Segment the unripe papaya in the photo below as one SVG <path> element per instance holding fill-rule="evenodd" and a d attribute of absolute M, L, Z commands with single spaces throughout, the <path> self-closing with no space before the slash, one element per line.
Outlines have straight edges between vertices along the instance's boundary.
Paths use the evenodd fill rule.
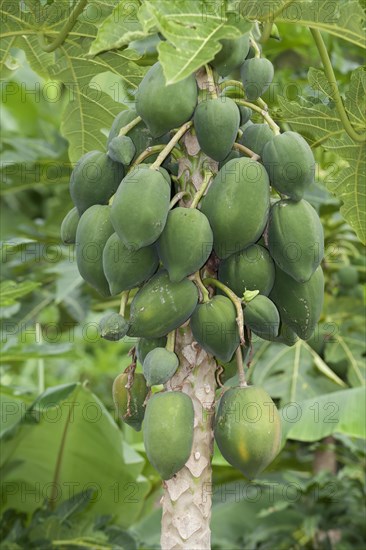
<path fill-rule="evenodd" d="M 187 461 L 191 452 L 193 441 L 194 411 L 191 398 L 185 393 L 170 391 L 156 394 L 149 399 L 147 404 L 143 429 L 144 443 L 147 456 L 150 462 L 164 480 L 172 478 L 184 465 Z"/>
<path fill-rule="evenodd" d="M 158 171 L 150 169 L 138 169 L 130 172 L 122 181 L 114 198 L 111 209 L 111 220 L 115 231 L 123 243 L 128 248 L 137 250 L 153 243 L 157 240 L 164 228 L 168 216 L 170 199 L 170 187 L 162 174 Z"/>
<path fill-rule="evenodd" d="M 315 162 L 313 154 L 310 147 L 302 136 L 296 132 L 288 131 L 276 136 L 264 146 L 262 154 L 262 161 L 269 175 L 271 183 L 276 190 L 286 195 L 296 201 L 300 200 L 303 196 L 305 189 L 314 182 L 315 168 Z"/>
<path fill-rule="evenodd" d="M 129 381 L 128 374 L 125 372 L 118 375 L 114 381 L 112 390 L 114 403 L 118 413 L 122 420 L 137 431 L 140 431 L 145 412 L 145 408 L 144 404 L 148 391 L 144 377 L 141 373 L 133 373 L 133 382 L 131 388 L 125 388 Z"/>
<path fill-rule="evenodd" d="M 80 215 L 90 207 L 96 204 L 105 205 L 116 191 L 124 175 L 124 170 L 121 164 L 115 162 L 104 153 L 97 151 L 91 151 L 83 156 L 78 162 L 72 172 L 70 182 L 70 195 Z"/>
<path fill-rule="evenodd" d="M 319 320 L 322 309 L 324 297 L 324 277 L 320 265 L 309 280 L 303 283 L 299 283 L 290 276 L 276 267 L 276 273 L 274 286 L 269 297 L 275 304 L 280 314 L 281 320 L 291 328 L 301 339 L 306 340 L 311 336 Z"/>
<path fill-rule="evenodd" d="M 231 150 L 230 152 L 225 159 L 219 162 L 219 170 L 229 161 L 233 159 L 237 159 L 241 157 L 242 156 L 240 152 L 237 150 Z"/>
<path fill-rule="evenodd" d="M 339 281 L 340 285 L 346 288 L 353 288 L 358 284 L 359 278 L 358 272 L 355 266 L 349 265 L 350 266 L 345 266 L 340 269 L 337 273 L 337 277 Z"/>
<path fill-rule="evenodd" d="M 248 247 L 242 251 L 232 255 L 220 262 L 218 274 L 219 280 L 231 289 L 237 296 L 242 297 L 246 290 L 259 290 L 260 294 L 267 296 L 273 287 L 275 275 L 275 268 L 274 263 L 268 251 L 262 246 L 255 244 Z"/>
<path fill-rule="evenodd" d="M 229 298 L 222 296 L 215 296 L 206 303 L 198 304 L 191 317 L 190 323 L 193 335 L 200 346 L 223 362 L 229 362 L 240 343 L 239 331 L 236 321 L 236 311 L 234 306 Z"/>
<path fill-rule="evenodd" d="M 194 208 L 186 208 L 178 207 L 170 211 L 168 217 L 165 227 L 157 242 L 157 247 L 160 258 L 169 274 L 171 282 L 178 282 L 185 278 L 186 276 L 195 272 L 203 266 L 211 253 L 213 245 L 213 236 L 211 228 L 205 214 Z"/>
<path fill-rule="evenodd" d="M 198 300 L 198 292 L 196 286 L 192 281 L 185 279 L 177 284 L 170 281 L 168 274 L 165 270 L 161 270 L 148 281 L 143 288 L 139 290 L 132 301 L 130 311 L 130 329 L 127 335 L 148 338 L 158 338 L 163 336 L 180 326 L 189 319 L 195 308 Z"/>
<path fill-rule="evenodd" d="M 176 354 L 162 347 L 157 347 L 148 353 L 143 363 L 143 372 L 148 386 L 164 384 L 174 375 L 178 368 L 179 364 L 179 360 Z"/>
<path fill-rule="evenodd" d="M 207 217 L 213 231 L 215 252 L 220 259 L 224 259 L 254 243 L 258 240 L 266 225 L 269 211 L 269 182 L 267 173 L 261 164 L 249 158 L 240 158 L 231 160 L 224 165 L 213 180 L 202 202 L 202 211 Z"/>
<path fill-rule="evenodd" d="M 218 410 L 215 419 L 215 439 L 224 458 L 234 467 L 241 471 L 245 477 L 252 479 L 262 472 L 273 460 L 279 452 L 281 441 L 281 420 L 275 404 L 264 389 L 253 386 L 234 387 L 227 390 L 220 399 Z"/>
<path fill-rule="evenodd" d="M 158 62 L 152 66 L 146 74 L 139 86 L 136 96 L 136 112 L 140 115 L 154 137 L 158 137 L 188 121 L 192 116 L 196 106 L 198 93 L 196 81 L 193 74 L 178 83 L 167 85 L 161 64 Z"/>
<path fill-rule="evenodd" d="M 221 50 L 215 55 L 214 59 L 210 63 L 220 76 L 224 77 L 228 75 L 233 71 L 242 65 L 249 50 L 249 34 L 247 33 L 236 39 L 224 39 L 220 42 L 222 46 Z"/>
<path fill-rule="evenodd" d="M 268 88 L 272 82 L 274 74 L 274 68 L 271 62 L 265 58 L 251 58 L 244 62 L 241 68 L 241 78 L 244 88 L 246 96 L 249 101 L 254 101 L 261 97 Z"/>
<path fill-rule="evenodd" d="M 238 105 L 239 110 L 240 114 L 240 126 L 242 126 L 247 123 L 250 119 L 253 113 L 252 109 L 248 107 L 240 105 Z"/>
<path fill-rule="evenodd" d="M 239 141 L 242 144 L 260 156 L 261 156 L 265 144 L 272 140 L 274 136 L 273 132 L 267 124 L 252 124 L 245 129 L 243 134 Z"/>
<path fill-rule="evenodd" d="M 291 347 L 298 341 L 298 337 L 294 331 L 284 323 L 281 320 L 279 331 L 277 337 L 270 333 L 265 333 L 261 334 L 261 338 L 269 341 L 283 344 L 288 345 L 286 346 Z"/>
<path fill-rule="evenodd" d="M 122 163 L 124 165 L 129 165 L 132 161 L 136 153 L 136 149 L 134 144 L 131 138 L 125 135 L 114 137 L 110 142 L 108 149 L 108 155 L 113 161 Z"/>
<path fill-rule="evenodd" d="M 136 354 L 137 358 L 141 365 L 143 365 L 145 359 L 148 353 L 154 349 L 158 347 L 165 347 L 167 342 L 167 338 L 165 336 L 160 338 L 139 338 L 136 347 Z"/>
<path fill-rule="evenodd" d="M 225 97 L 226 98 L 207 99 L 199 103 L 195 110 L 194 117 L 194 126 L 199 144 L 203 152 L 216 161 L 221 161 L 228 155 L 234 143 L 238 132 L 240 121 L 240 115 L 238 107 L 232 99 Z"/>
<path fill-rule="evenodd" d="M 87 209 L 81 217 L 77 228 L 76 239 L 76 257 L 78 269 L 82 278 L 92 286 L 103 296 L 110 296 L 109 286 L 103 270 L 103 250 L 109 238 L 114 231 L 110 219 L 110 207 L 102 205 L 94 205 Z"/>
<path fill-rule="evenodd" d="M 77 228 L 80 218 L 80 216 L 76 207 L 72 208 L 66 215 L 62 222 L 61 227 L 61 239 L 64 244 L 74 244 L 76 241 L 76 234 Z"/>
<path fill-rule="evenodd" d="M 144 247 L 137 250 L 130 249 L 125 246 L 119 238 L 117 234 L 113 233 L 109 238 L 103 250 L 103 267 L 105 275 L 109 284 L 110 292 L 112 296 L 116 295 L 123 291 L 131 289 L 139 286 L 153 275 L 158 268 L 159 262 L 157 251 L 155 246 Z"/>
<path fill-rule="evenodd" d="M 105 339 L 111 341 L 118 341 L 122 339 L 127 333 L 129 327 L 128 323 L 123 316 L 117 313 L 111 313 L 113 314 L 108 314 L 101 319 L 99 323 L 100 336 Z"/>
<path fill-rule="evenodd" d="M 324 255 L 324 236 L 322 224 L 314 208 L 304 199 L 297 202 L 290 200 L 281 200 L 272 205 L 270 210 L 268 230 L 268 244 L 271 255 L 279 267 L 297 281 L 302 282 L 308 281 L 319 265 Z"/>
<path fill-rule="evenodd" d="M 246 304 L 244 311 L 244 319 L 245 325 L 249 327 L 254 333 L 262 338 L 269 338 L 278 336 L 280 324 L 280 318 L 279 313 L 275 305 L 268 297 L 262 295 L 258 295 Z"/>

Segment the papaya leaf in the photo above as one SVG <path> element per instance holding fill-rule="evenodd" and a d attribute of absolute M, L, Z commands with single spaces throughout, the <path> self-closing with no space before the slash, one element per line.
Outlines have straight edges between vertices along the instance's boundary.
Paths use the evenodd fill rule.
<path fill-rule="evenodd" d="M 0 284 L 0 307 L 6 307 L 11 306 L 17 303 L 18 299 L 32 292 L 42 284 L 40 283 L 29 281 L 25 281 L 20 283 L 16 283 L 15 281 L 8 280 L 4 281 Z"/>
<path fill-rule="evenodd" d="M 280 344 L 266 342 L 259 344 L 249 370 L 249 378 L 252 383 L 264 387 L 273 398 L 280 399 L 281 404 L 293 402 L 299 402 L 311 396 L 315 397 L 321 394 L 335 392 L 340 386 L 344 387 L 345 383 L 338 377 L 306 342 L 299 340 L 294 346 L 290 347 Z"/>
<path fill-rule="evenodd" d="M 365 357 L 366 347 L 364 337 L 364 335 L 347 335 L 335 334 L 332 338 L 332 342 L 327 343 L 325 349 L 325 360 L 331 364 L 346 361 L 348 364 L 348 368 L 347 377 L 350 384 L 355 387 L 366 385 L 366 372 Z"/>
<path fill-rule="evenodd" d="M 351 388 L 325 395 L 321 395 L 296 403 L 296 414 L 294 409 L 285 407 L 280 411 L 282 419 L 283 439 L 294 439 L 302 441 L 317 441 L 329 435 L 336 433 L 341 433 L 353 437 L 365 438 L 365 426 L 364 419 L 366 415 L 366 394 L 363 388 Z"/>
<path fill-rule="evenodd" d="M 229 25 L 222 13 L 222 3 L 203 0 L 195 2 L 188 0 L 154 0 L 154 2 L 146 1 L 144 13 L 149 12 L 150 16 L 144 24 L 145 30 L 156 26 L 159 31 L 166 39 L 158 45 L 159 59 L 163 66 L 165 76 L 168 84 L 176 83 L 185 78 L 213 59 L 222 46 L 218 42 L 224 38 L 238 38 L 245 32 L 250 30 L 251 24 L 238 17 L 236 25 L 231 21 Z"/>

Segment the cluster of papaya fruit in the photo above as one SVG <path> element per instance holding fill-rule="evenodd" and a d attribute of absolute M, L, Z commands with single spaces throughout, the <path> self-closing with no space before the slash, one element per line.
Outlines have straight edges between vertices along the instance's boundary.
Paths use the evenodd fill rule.
<path fill-rule="evenodd" d="M 125 372 L 117 377 L 113 390 L 117 406 L 123 419 L 139 431 L 144 416 L 144 438 L 147 455 L 164 479 L 168 479 L 184 465 L 190 454 L 193 440 L 193 403 L 188 395 L 174 391 L 162 391 L 149 398 L 149 388 L 167 383 L 179 368 L 179 360 L 174 351 L 174 331 L 189 320 L 194 340 L 223 364 L 229 363 L 242 342 L 242 332 L 291 346 L 299 338 L 308 339 L 314 330 L 322 308 L 324 282 L 320 265 L 323 255 L 323 230 L 316 211 L 303 197 L 305 189 L 314 181 L 314 160 L 310 147 L 300 135 L 290 130 L 279 134 L 266 111 L 265 123 L 252 123 L 253 112 L 263 112 L 263 104 L 257 102 L 273 79 L 273 65 L 252 49 L 249 33 L 237 40 L 222 40 L 222 48 L 206 69 L 213 89 L 204 89 L 193 74 L 176 84 L 166 85 L 162 64 L 157 63 L 148 70 L 137 91 L 135 109 L 124 110 L 114 121 L 107 140 L 107 152 L 93 151 L 83 156 L 72 172 L 69 190 L 75 206 L 62 222 L 61 235 L 64 243 L 76 243 L 76 259 L 81 276 L 103 296 L 113 296 L 133 290 L 128 318 L 118 312 L 107 316 L 101 321 L 101 336 L 117 341 L 126 335 L 139 338 L 136 348 L 137 358 L 143 367 L 143 373 Z M 273 400 L 260 388 L 243 386 L 225 391 L 216 414 L 216 439 L 223 455 L 247 475 L 254 476 L 269 463 L 278 451 L 280 426 L 277 410 L 269 418 L 251 422 L 240 414 L 237 420 L 231 412 L 238 405 L 241 412 L 253 401 L 262 409 Z M 181 157 L 189 155 L 178 140 L 187 130 L 196 136 L 201 153 L 218 163 L 218 171 L 207 189 L 183 188 L 172 150 L 177 147 Z M 238 99 L 225 95 L 225 79 L 237 71 L 240 75 Z M 187 194 L 193 190 L 190 207 L 176 205 L 183 191 Z M 244 324 L 238 323 L 237 302 L 243 309 Z M 217 293 L 210 297 L 207 287 L 216 287 Z M 172 137 L 168 134 L 179 127 Z"/>

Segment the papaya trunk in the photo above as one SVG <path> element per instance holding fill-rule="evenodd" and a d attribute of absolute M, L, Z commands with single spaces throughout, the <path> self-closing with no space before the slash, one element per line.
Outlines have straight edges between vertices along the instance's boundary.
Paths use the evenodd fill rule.
<path fill-rule="evenodd" d="M 194 342 L 190 328 L 186 326 L 177 331 L 176 346 L 175 350 L 180 360 L 180 368 L 178 372 L 169 382 L 169 389 L 178 389 L 189 395 L 193 401 L 195 413 L 194 434 L 192 451 L 189 459 L 183 468 L 171 479 L 164 483 L 164 494 L 162 500 L 163 516 L 162 514 L 161 546 L 162 550 L 208 550 L 212 547 L 210 543 L 211 535 L 210 527 L 211 511 L 212 476 L 211 460 L 213 449 L 213 419 L 216 382 L 215 377 L 216 361 L 198 346 Z"/>

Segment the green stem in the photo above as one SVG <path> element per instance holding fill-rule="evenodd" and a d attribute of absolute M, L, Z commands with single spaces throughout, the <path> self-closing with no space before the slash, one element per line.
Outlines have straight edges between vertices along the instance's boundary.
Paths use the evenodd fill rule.
<path fill-rule="evenodd" d="M 261 56 L 261 51 L 257 43 L 251 33 L 250 37 L 251 43 L 255 51 L 255 58 L 260 58 Z"/>
<path fill-rule="evenodd" d="M 78 17 L 82 12 L 87 3 L 88 0 L 80 0 L 71 13 L 68 19 L 56 38 L 53 42 L 47 44 L 43 33 L 38 36 L 40 45 L 43 51 L 50 53 L 56 50 L 64 42 L 74 26 Z"/>
<path fill-rule="evenodd" d="M 165 159 L 173 149 L 178 142 L 185 133 L 192 127 L 193 123 L 194 122 L 190 121 L 181 126 L 181 127 L 176 133 L 166 146 L 162 149 L 154 163 L 149 168 L 153 170 L 157 170 Z"/>
<path fill-rule="evenodd" d="M 319 53 L 322 62 L 324 67 L 324 72 L 328 80 L 332 90 L 332 98 L 337 108 L 340 119 L 347 134 L 356 142 L 366 142 L 366 132 L 360 134 L 355 131 L 351 124 L 344 106 L 343 101 L 338 88 L 336 79 L 326 46 L 319 30 L 310 27 L 310 29 Z"/>
<path fill-rule="evenodd" d="M 172 209 L 175 205 L 177 203 L 186 195 L 189 195 L 189 193 L 185 191 L 183 191 L 178 193 L 171 199 L 169 209 Z"/>
<path fill-rule="evenodd" d="M 273 25 L 273 21 L 271 19 L 271 21 L 263 23 L 263 29 L 261 35 L 260 42 L 263 43 L 264 43 L 270 38 Z"/>
<path fill-rule="evenodd" d="M 255 153 L 251 150 L 243 145 L 235 142 L 233 145 L 233 149 L 235 149 L 243 153 L 248 156 L 254 160 L 258 161 L 260 160 L 260 156 Z"/>
<path fill-rule="evenodd" d="M 244 331 L 244 318 L 241 299 L 229 288 L 221 282 L 216 279 L 212 278 L 206 278 L 202 281 L 204 285 L 210 285 L 215 286 L 224 292 L 230 299 L 233 303 L 235 307 L 237 312 L 237 316 L 236 321 L 238 326 L 241 344 L 245 344 Z"/>
<path fill-rule="evenodd" d="M 240 386 L 241 387 L 246 387 L 247 385 L 246 378 L 244 370 L 244 367 L 242 353 L 241 348 L 239 345 L 236 351 L 236 360 L 238 371 Z"/>
<path fill-rule="evenodd" d="M 122 294 L 121 298 L 119 314 L 122 316 L 124 316 L 127 303 L 128 303 L 129 291 L 123 291 Z"/>
<path fill-rule="evenodd" d="M 220 83 L 218 85 L 219 90 L 222 91 L 229 87 L 236 87 L 240 88 L 243 92 L 244 94 L 244 89 L 243 85 L 240 81 L 232 80 L 228 80 Z"/>
<path fill-rule="evenodd" d="M 234 99 L 235 103 L 248 107 L 257 112 L 260 114 L 270 127 L 274 133 L 276 135 L 280 134 L 280 128 L 274 121 L 270 116 L 267 111 L 258 106 L 254 104 L 241 99 Z"/>
<path fill-rule="evenodd" d="M 211 96 L 215 99 L 217 99 L 216 83 L 215 82 L 212 69 L 209 65 L 205 65 L 206 75 L 207 73 L 208 90 Z"/>
<path fill-rule="evenodd" d="M 195 272 L 190 278 L 197 286 L 199 289 L 201 293 L 202 297 L 202 303 L 206 303 L 210 300 L 209 293 L 207 289 L 204 285 L 201 279 L 199 271 Z"/>
<path fill-rule="evenodd" d="M 125 135 L 138 124 L 142 121 L 142 117 L 138 116 L 137 117 L 130 122 L 130 123 L 120 129 L 118 136 L 123 136 Z"/>
<path fill-rule="evenodd" d="M 175 349 L 175 345 L 176 331 L 174 330 L 167 335 L 167 340 L 166 349 L 174 353 Z"/>
<path fill-rule="evenodd" d="M 208 186 L 210 182 L 213 175 L 211 171 L 205 171 L 203 181 L 199 189 L 195 195 L 190 206 L 190 208 L 197 208 L 198 205 Z"/>
<path fill-rule="evenodd" d="M 155 145 L 157 146 L 153 146 L 149 147 L 142 152 L 136 159 L 130 167 L 130 171 L 131 170 L 141 163 L 147 158 L 150 156 L 154 155 L 155 153 L 160 152 L 164 149 L 165 145 Z"/>
<path fill-rule="evenodd" d="M 39 358 L 37 362 L 38 366 L 38 390 L 39 394 L 43 393 L 45 390 L 45 362 L 44 358 Z M 42 333 L 42 329 L 40 323 L 37 322 L 35 326 L 36 330 L 36 340 L 37 344 L 41 345 L 43 341 Z"/>

